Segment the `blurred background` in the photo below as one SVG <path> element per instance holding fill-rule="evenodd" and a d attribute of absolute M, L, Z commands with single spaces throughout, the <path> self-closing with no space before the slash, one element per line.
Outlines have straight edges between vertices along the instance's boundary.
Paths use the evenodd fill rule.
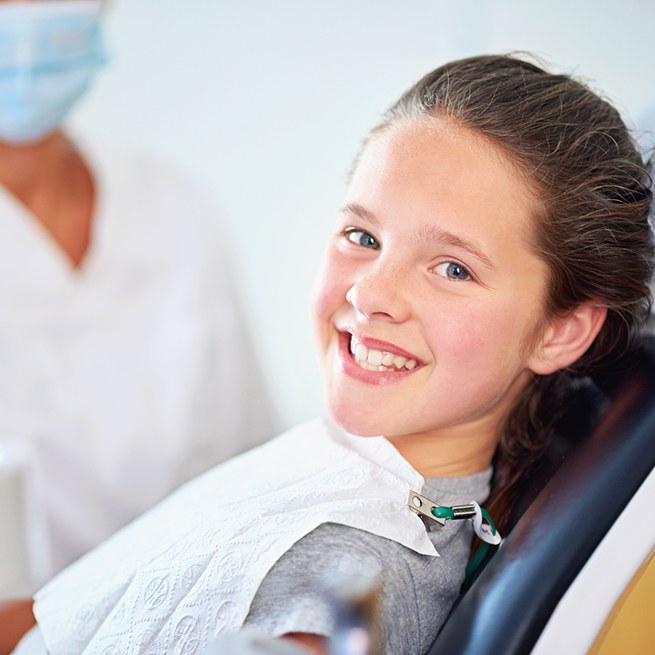
<path fill-rule="evenodd" d="M 310 293 L 317 262 L 344 192 L 344 179 L 361 139 L 387 105 L 422 74 L 449 59 L 483 52 L 532 51 L 557 70 L 579 75 L 604 92 L 632 121 L 640 120 L 655 97 L 655 3 L 650 0 L 531 0 L 408 0 L 340 0 L 304 2 L 300 0 L 116 0 L 109 5 L 106 36 L 112 60 L 68 121 L 73 130 L 90 131 L 176 162 L 207 186 L 224 216 L 233 240 L 232 254 L 238 273 L 238 288 L 283 428 L 324 412 L 308 317 Z"/>

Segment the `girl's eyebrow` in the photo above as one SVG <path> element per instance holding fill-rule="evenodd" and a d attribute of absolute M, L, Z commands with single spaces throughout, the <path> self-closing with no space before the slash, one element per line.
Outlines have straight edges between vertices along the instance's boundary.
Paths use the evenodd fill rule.
<path fill-rule="evenodd" d="M 362 206 L 356 203 L 349 203 L 342 207 L 339 211 L 344 214 L 353 214 L 360 218 L 364 219 L 371 223 L 374 226 L 379 226 L 379 222 L 377 218 L 373 213 L 366 209 Z"/>
<path fill-rule="evenodd" d="M 490 269 L 496 269 L 490 258 L 486 255 L 469 240 L 433 225 L 425 225 L 420 228 L 414 236 L 414 240 L 419 243 L 432 243 L 456 247 L 461 249 L 467 252 L 479 260 Z M 356 203 L 349 203 L 341 208 L 340 212 L 346 214 L 352 214 L 367 221 L 374 227 L 378 227 L 381 223 L 374 214 L 362 206 Z"/>
<path fill-rule="evenodd" d="M 421 227 L 415 236 L 415 240 L 421 243 L 427 242 L 456 247 L 461 249 L 467 252 L 479 260 L 490 269 L 496 269 L 491 259 L 482 252 L 469 240 L 447 231 L 441 229 L 435 226 L 426 226 Z"/>

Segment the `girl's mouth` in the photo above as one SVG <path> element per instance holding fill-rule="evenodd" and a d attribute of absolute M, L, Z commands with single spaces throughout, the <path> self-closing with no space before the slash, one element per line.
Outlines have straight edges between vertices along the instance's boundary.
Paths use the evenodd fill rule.
<path fill-rule="evenodd" d="M 416 359 L 399 353 L 384 349 L 384 344 L 368 342 L 368 346 L 360 342 L 358 338 L 350 334 L 349 350 L 355 363 L 362 369 L 367 371 L 386 372 L 405 372 L 414 370 L 419 364 Z"/>

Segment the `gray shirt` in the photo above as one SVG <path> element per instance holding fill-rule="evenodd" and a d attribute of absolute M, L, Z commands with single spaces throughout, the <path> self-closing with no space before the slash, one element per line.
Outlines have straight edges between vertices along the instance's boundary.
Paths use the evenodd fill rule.
<path fill-rule="evenodd" d="M 321 525 L 300 540 L 281 557 L 264 579 L 253 601 L 245 625 L 275 636 L 293 632 L 305 632 L 328 636 L 334 627 L 330 601 L 319 590 L 324 586 L 326 575 L 337 568 L 342 558 L 375 560 L 381 569 L 380 614 L 383 632 L 383 653 L 390 655 L 423 655 L 429 648 L 459 592 L 469 554 L 473 532 L 469 521 L 447 521 L 443 528 L 436 524 L 429 536 L 441 557 L 432 557 L 418 554 L 396 542 L 357 529 L 330 523 Z M 483 502 L 488 495 L 491 470 L 471 476 L 452 478 L 428 478 L 421 493 L 440 505 L 462 504 L 473 500 Z"/>

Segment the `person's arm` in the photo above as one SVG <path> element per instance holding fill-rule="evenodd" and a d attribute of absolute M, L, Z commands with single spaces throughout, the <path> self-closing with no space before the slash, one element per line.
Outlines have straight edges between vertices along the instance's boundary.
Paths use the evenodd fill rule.
<path fill-rule="evenodd" d="M 306 649 L 310 653 L 317 655 L 327 655 L 326 639 L 320 635 L 305 633 L 288 633 L 282 638 L 290 640 Z"/>
<path fill-rule="evenodd" d="M 208 646 L 207 650 L 203 651 L 203 655 L 224 655 L 228 653 L 232 655 L 310 655 L 318 653 L 324 655 L 328 652 L 324 649 L 316 651 L 313 638 L 324 639 L 316 635 L 296 633 L 292 633 L 276 638 L 267 636 L 258 631 L 244 630 L 222 636 Z M 319 644 L 318 648 L 323 648 Z"/>
<path fill-rule="evenodd" d="M 33 602 L 31 598 L 24 600 L 0 601 L 0 655 L 9 655 L 12 651 L 18 642 L 24 635 L 35 623 L 35 619 L 32 612 L 32 608 Z"/>

